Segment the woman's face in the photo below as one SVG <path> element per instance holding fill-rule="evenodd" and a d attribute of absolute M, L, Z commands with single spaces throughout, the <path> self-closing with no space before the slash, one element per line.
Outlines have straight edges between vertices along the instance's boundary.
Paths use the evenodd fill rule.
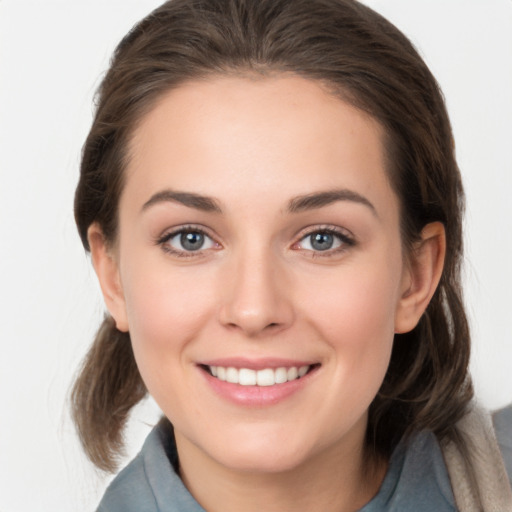
<path fill-rule="evenodd" d="M 290 469 L 331 451 L 346 455 L 362 448 L 369 406 L 384 379 L 401 310 L 401 299 L 410 282 L 403 257 L 399 226 L 399 204 L 386 175 L 381 129 L 373 119 L 326 92 L 318 83 L 291 75 L 269 78 L 223 77 L 184 85 L 168 93 L 138 126 L 130 147 L 132 157 L 126 171 L 126 184 L 119 203 L 119 236 L 115 257 L 119 282 L 118 308 L 113 311 L 119 328 L 129 330 L 138 367 L 151 395 L 174 425 L 180 451 L 192 450 L 220 465 L 238 470 L 275 471 Z"/>

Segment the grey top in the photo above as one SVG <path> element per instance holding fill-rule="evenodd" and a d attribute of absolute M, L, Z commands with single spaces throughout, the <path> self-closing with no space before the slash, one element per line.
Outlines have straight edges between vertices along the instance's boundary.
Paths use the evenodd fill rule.
<path fill-rule="evenodd" d="M 176 472 L 177 462 L 177 455 L 171 428 L 167 422 L 161 421 L 148 436 L 140 453 L 114 480 L 107 490 L 96 512 L 204 512 L 203 508 L 198 504 L 185 487 Z M 400 443 L 392 454 L 388 471 L 377 495 L 359 512 L 397 512 L 407 510 L 418 512 L 456 512 L 452 489 L 439 445 L 434 435 L 429 432 L 420 432 L 407 443 Z M 495 414 L 494 421 L 499 444 L 503 455 L 510 480 L 512 481 L 512 405 Z"/>

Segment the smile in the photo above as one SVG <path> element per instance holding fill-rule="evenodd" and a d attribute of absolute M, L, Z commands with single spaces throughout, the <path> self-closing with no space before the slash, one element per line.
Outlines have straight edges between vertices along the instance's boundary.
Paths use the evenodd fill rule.
<path fill-rule="evenodd" d="M 290 367 L 268 368 L 257 370 L 246 368 L 241 368 L 217 366 L 205 366 L 205 368 L 211 375 L 219 380 L 234 384 L 238 384 L 242 386 L 273 386 L 277 384 L 282 384 L 299 379 L 307 374 L 315 365 L 306 365 L 301 367 L 294 366 Z"/>

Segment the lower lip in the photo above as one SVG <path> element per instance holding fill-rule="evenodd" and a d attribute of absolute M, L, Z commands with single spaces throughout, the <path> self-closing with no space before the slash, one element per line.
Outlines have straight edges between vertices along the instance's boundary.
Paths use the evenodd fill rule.
<path fill-rule="evenodd" d="M 316 373 L 316 368 L 312 369 L 309 373 L 302 377 L 289 382 L 268 386 L 245 386 L 222 381 L 214 377 L 203 369 L 198 368 L 204 376 L 209 386 L 219 395 L 223 398 L 237 405 L 251 407 L 264 407 L 278 404 L 298 392 L 307 385 L 311 378 L 313 373 Z"/>

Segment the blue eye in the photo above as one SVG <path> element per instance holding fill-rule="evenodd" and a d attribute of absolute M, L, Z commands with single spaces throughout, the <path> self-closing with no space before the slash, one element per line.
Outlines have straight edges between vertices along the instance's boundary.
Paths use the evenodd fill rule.
<path fill-rule="evenodd" d="M 159 242 L 166 250 L 176 254 L 191 253 L 203 250 L 214 248 L 216 244 L 213 239 L 200 230 L 196 229 L 181 229 L 181 230 L 170 233 L 164 236 Z"/>
<path fill-rule="evenodd" d="M 299 242 L 299 248 L 305 250 L 317 252 L 335 251 L 346 246 L 350 246 L 354 244 L 353 240 L 347 236 L 332 230 L 317 230 L 319 231 L 312 232 L 302 238 Z"/>
<path fill-rule="evenodd" d="M 334 245 L 335 241 L 335 237 L 330 233 L 315 233 L 309 236 L 309 241 L 312 248 L 316 250 L 321 251 L 332 249 Z"/>
<path fill-rule="evenodd" d="M 181 245 L 185 250 L 190 251 L 194 251 L 198 250 L 202 248 L 205 242 L 205 235 L 201 233 L 195 232 L 187 232 L 179 234 L 179 241 Z"/>

